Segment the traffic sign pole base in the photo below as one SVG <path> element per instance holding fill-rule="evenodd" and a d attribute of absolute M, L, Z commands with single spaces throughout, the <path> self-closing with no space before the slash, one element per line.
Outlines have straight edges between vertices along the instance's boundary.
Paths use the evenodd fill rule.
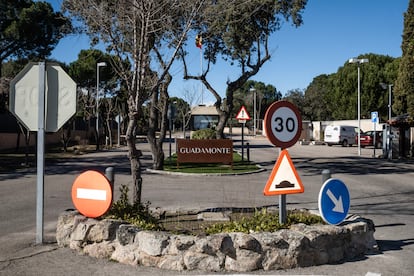
<path fill-rule="evenodd" d="M 286 224 L 287 219 L 286 204 L 286 194 L 283 194 L 279 195 L 279 223 L 282 224 Z"/>

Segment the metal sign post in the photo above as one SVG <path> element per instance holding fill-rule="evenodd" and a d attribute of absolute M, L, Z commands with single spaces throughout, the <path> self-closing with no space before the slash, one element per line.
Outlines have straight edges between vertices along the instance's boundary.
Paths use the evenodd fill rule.
<path fill-rule="evenodd" d="M 290 156 L 287 150 L 284 149 L 279 152 L 279 156 L 271 173 L 265 187 L 263 191 L 265 195 L 270 196 L 275 195 L 279 195 L 279 222 L 282 224 L 286 223 L 286 194 L 299 193 L 304 193 L 304 188 L 302 182 L 294 166 Z"/>
<path fill-rule="evenodd" d="M 244 132 L 245 122 L 243 122 L 242 125 L 242 132 L 241 130 L 242 138 L 242 163 L 244 160 Z"/>
<path fill-rule="evenodd" d="M 35 63 L 31 62 L 22 69 L 10 83 L 9 105 L 11 113 L 30 131 L 37 131 L 37 168 L 36 223 L 36 244 L 43 244 L 44 185 L 44 160 L 45 132 L 56 132 L 76 113 L 76 84 L 60 66 L 51 64 L 46 65 L 45 62 Z"/>
<path fill-rule="evenodd" d="M 374 126 L 374 135 L 373 140 L 374 138 L 373 143 L 374 148 L 373 151 L 373 157 L 377 156 L 376 155 L 376 124 L 378 120 L 378 112 L 371 112 L 371 121 L 373 122 Z"/>
<path fill-rule="evenodd" d="M 244 161 L 244 131 L 246 120 L 238 120 L 238 122 L 242 124 L 241 135 L 242 138 L 241 141 L 242 162 Z"/>
<path fill-rule="evenodd" d="M 242 128 L 241 132 L 242 136 L 242 146 L 241 144 L 242 150 L 242 163 L 244 160 L 244 132 L 245 124 L 247 120 L 250 120 L 250 117 L 245 107 L 243 106 L 242 106 L 238 113 L 236 117 L 237 120 L 238 118 L 238 122 L 242 124 Z"/>
<path fill-rule="evenodd" d="M 123 120 L 121 115 L 119 114 L 115 117 L 115 121 L 117 122 L 117 144 L 119 148 L 120 146 L 120 126 Z"/>
<path fill-rule="evenodd" d="M 45 127 L 45 62 L 39 62 L 39 83 L 38 106 L 38 121 L 37 144 L 37 183 L 36 218 L 36 244 L 43 244 L 43 238 L 44 222 L 43 218 L 44 210 L 44 149 Z"/>
<path fill-rule="evenodd" d="M 280 194 L 279 197 L 279 224 L 285 224 L 287 221 L 286 201 L 286 194 Z M 279 152 L 279 157 L 280 159 L 282 149 L 280 147 Z"/>
<path fill-rule="evenodd" d="M 279 157 L 277 162 L 264 189 L 264 195 L 279 195 L 279 224 L 285 224 L 287 220 L 286 203 L 286 194 L 291 193 L 302 193 L 304 190 L 299 178 L 289 157 L 287 157 L 287 163 L 291 169 L 286 171 L 287 166 L 282 164 L 286 164 L 286 162 L 283 163 L 283 158 L 288 155 L 285 149 L 295 144 L 300 136 L 302 128 L 302 120 L 298 108 L 288 101 L 276 101 L 267 110 L 265 116 L 265 128 L 267 137 L 271 143 L 280 148 Z M 280 166 L 285 166 L 281 169 L 284 173 L 277 174 Z M 295 183 L 288 181 L 293 179 Z"/>

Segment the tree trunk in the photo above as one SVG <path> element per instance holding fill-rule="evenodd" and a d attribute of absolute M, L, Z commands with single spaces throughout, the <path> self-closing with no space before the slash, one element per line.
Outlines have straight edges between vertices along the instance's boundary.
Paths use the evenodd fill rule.
<path fill-rule="evenodd" d="M 109 144 L 109 148 L 112 148 L 113 145 L 112 136 L 111 122 L 110 118 L 107 118 L 106 121 L 106 126 L 108 134 Z"/>
<path fill-rule="evenodd" d="M 225 112 L 220 109 L 216 107 L 217 110 L 219 115 L 219 120 L 216 129 L 216 139 L 223 139 L 225 138 L 224 133 L 224 129 L 229 116 L 227 112 Z"/>
<path fill-rule="evenodd" d="M 20 132 L 23 133 L 25 141 L 25 165 L 28 166 L 29 166 L 29 155 L 30 137 L 30 131 L 25 128 L 22 124 L 18 122 L 19 128 L 20 128 Z M 20 136 L 19 139 L 20 141 Z"/>
<path fill-rule="evenodd" d="M 95 127 L 95 131 L 96 145 L 96 151 L 99 151 L 99 133 Z"/>
<path fill-rule="evenodd" d="M 141 166 L 139 158 L 142 156 L 142 152 L 136 148 L 135 137 L 135 131 L 138 119 L 138 115 L 134 114 L 130 115 L 130 119 L 128 125 L 126 133 L 126 137 L 128 152 L 128 157 L 130 161 L 131 169 L 131 173 L 133 180 L 133 204 L 141 204 L 142 186 L 141 170 Z"/>
<path fill-rule="evenodd" d="M 160 89 L 161 96 L 159 100 L 158 93 L 153 91 L 151 98 L 149 122 L 149 128 L 147 138 L 150 145 L 153 161 L 152 168 L 156 170 L 163 170 L 164 161 L 165 155 L 163 149 L 163 142 L 165 138 L 166 134 L 167 124 L 167 115 L 169 99 L 165 88 L 163 84 Z M 158 139 L 156 136 L 156 132 L 158 125 L 160 125 L 160 130 Z M 159 123 L 159 118 L 161 118 L 161 122 Z"/>
<path fill-rule="evenodd" d="M 30 139 L 30 132 L 31 131 L 27 130 L 25 136 L 25 160 L 26 166 L 29 166 L 29 155 Z"/>
<path fill-rule="evenodd" d="M 65 126 L 68 128 L 63 127 L 61 130 L 61 140 L 64 152 L 67 152 L 67 148 L 70 140 L 71 138 L 71 131 L 72 127 L 70 122 L 68 127 L 68 125 Z"/>
<path fill-rule="evenodd" d="M 164 82 L 157 86 L 152 89 L 150 109 L 149 124 L 149 128 L 147 138 L 149 143 L 150 143 L 153 160 L 153 169 L 158 170 L 163 170 L 164 162 L 165 155 L 163 149 L 163 144 L 166 134 L 168 127 L 168 117 L 167 119 L 168 108 L 171 103 L 169 102 L 168 87 L 172 80 L 171 74 L 166 74 Z M 156 137 L 156 131 L 159 125 L 160 130 L 158 140 Z M 173 113 L 171 109 L 170 120 L 172 120 Z"/>
<path fill-rule="evenodd" d="M 233 90 L 229 87 L 228 86 L 226 93 L 226 98 L 223 104 L 221 104 L 221 101 L 217 101 L 215 104 L 216 109 L 219 115 L 219 121 L 216 130 L 216 138 L 219 139 L 223 139 L 225 138 L 224 133 L 224 129 L 225 127 L 231 112 L 233 108 L 233 96 L 234 90 Z"/>

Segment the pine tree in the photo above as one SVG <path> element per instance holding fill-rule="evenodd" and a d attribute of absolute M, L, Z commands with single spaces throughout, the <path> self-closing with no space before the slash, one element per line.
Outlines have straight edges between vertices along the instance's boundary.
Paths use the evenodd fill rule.
<path fill-rule="evenodd" d="M 408 113 L 412 116 L 414 116 L 414 0 L 410 0 L 408 8 L 404 16 L 404 29 L 402 38 L 403 38 L 401 47 L 402 49 L 402 56 L 394 89 L 394 100 L 393 109 L 397 115 Z"/>

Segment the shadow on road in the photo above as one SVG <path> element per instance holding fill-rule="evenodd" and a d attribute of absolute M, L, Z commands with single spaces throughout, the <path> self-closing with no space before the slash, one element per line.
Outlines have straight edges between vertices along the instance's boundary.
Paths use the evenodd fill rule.
<path fill-rule="evenodd" d="M 404 248 L 403 247 L 414 244 L 414 237 L 413 239 L 395 240 L 377 240 L 377 243 L 381 251 L 392 251 L 401 250 Z"/>
<path fill-rule="evenodd" d="M 320 175 L 322 170 L 329 169 L 332 174 L 345 174 L 356 175 L 379 174 L 403 174 L 412 172 L 412 166 L 414 162 L 413 160 L 401 160 L 389 161 L 385 159 L 381 159 L 358 157 L 339 157 L 335 156 L 330 158 L 325 157 L 321 158 L 316 157 L 308 158 L 291 158 L 297 169 L 301 170 L 304 175 Z"/>

